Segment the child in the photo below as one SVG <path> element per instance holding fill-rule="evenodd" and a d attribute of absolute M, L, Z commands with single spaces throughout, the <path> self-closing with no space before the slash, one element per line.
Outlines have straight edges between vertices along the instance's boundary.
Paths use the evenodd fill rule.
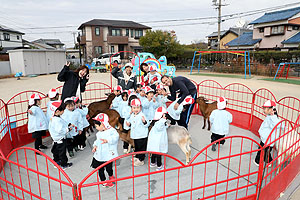
<path fill-rule="evenodd" d="M 154 91 L 151 87 L 147 86 L 146 87 L 146 99 L 143 99 L 142 104 L 142 108 L 143 112 L 148 120 L 152 121 L 155 113 L 155 111 L 159 106 L 158 102 L 155 100 L 154 95 Z"/>
<path fill-rule="evenodd" d="M 72 98 L 66 98 L 64 101 L 65 107 L 66 107 L 64 112 L 62 116 L 61 116 L 68 124 L 72 124 L 75 126 L 74 127 L 67 135 L 66 141 L 67 147 L 68 152 L 70 157 L 73 157 L 74 155 L 73 149 L 75 149 L 75 151 L 78 151 L 78 145 L 77 147 L 78 141 L 78 137 L 74 137 L 78 135 L 78 134 L 82 134 L 83 128 L 83 120 L 81 114 L 77 111 L 75 109 L 75 104 Z"/>
<path fill-rule="evenodd" d="M 134 99 L 138 99 L 139 98 L 135 95 L 131 95 L 128 100 L 127 105 L 123 107 L 122 112 L 122 114 L 124 118 L 123 126 L 124 130 L 122 131 L 127 132 L 128 132 L 130 128 L 131 127 L 127 126 L 127 123 L 126 123 L 130 117 L 132 113 L 131 105 L 131 101 Z M 126 153 L 128 149 L 128 146 L 125 146 L 125 149 L 123 145 L 124 151 L 124 153 Z"/>
<path fill-rule="evenodd" d="M 168 126 L 166 122 L 166 117 L 167 111 L 165 107 L 159 107 L 158 109 L 157 107 L 155 114 L 154 119 L 151 123 L 152 127 L 153 126 L 149 134 L 148 138 L 147 147 L 147 151 L 153 151 L 163 153 L 167 153 L 168 151 L 168 143 L 167 128 Z M 152 154 L 151 159 L 150 167 L 156 167 L 157 165 L 157 171 L 161 170 L 165 167 L 162 164 L 162 162 L 161 155 L 156 154 Z"/>
<path fill-rule="evenodd" d="M 52 109 L 51 111 L 51 106 L 49 105 L 53 104 L 51 103 L 58 100 L 59 96 L 59 95 L 56 89 L 53 88 L 52 90 L 51 88 L 48 94 L 48 98 L 49 96 L 50 100 L 47 104 L 47 117 L 48 123 L 50 119 L 53 115 L 54 111 Z"/>
<path fill-rule="evenodd" d="M 133 99 L 131 102 L 132 113 L 130 117 L 127 121 L 127 126 L 131 126 L 131 132 L 130 134 L 132 139 L 134 140 L 135 152 L 146 151 L 147 145 L 148 128 L 149 124 L 145 116 L 141 110 L 141 101 L 138 99 Z M 134 159 L 134 166 L 139 166 L 144 165 L 145 154 L 137 154 L 135 158 Z"/>
<path fill-rule="evenodd" d="M 175 125 L 176 123 L 180 118 L 181 112 L 183 112 L 185 108 L 183 107 L 186 105 L 193 104 L 194 102 L 194 100 L 191 95 L 187 96 L 181 104 L 180 103 L 178 107 L 175 111 L 174 107 L 177 102 L 179 99 L 171 103 L 167 109 L 167 113 L 168 112 L 166 115 L 168 120 L 169 119 L 171 121 L 171 125 Z"/>
<path fill-rule="evenodd" d="M 281 122 L 280 121 L 277 115 L 276 107 L 276 103 L 270 100 L 268 100 L 263 104 L 264 113 L 266 116 L 265 120 L 262 123 L 258 131 L 261 139 L 260 145 L 263 146 L 264 146 L 269 135 L 277 123 Z M 271 151 L 273 147 L 271 146 L 264 149 L 265 152 L 264 157 L 264 162 L 268 163 L 272 161 Z M 260 158 L 261 151 L 258 151 L 255 159 L 254 162 L 257 166 L 259 166 Z M 266 152 L 270 151 L 269 152 L 269 153 Z"/>
<path fill-rule="evenodd" d="M 227 111 L 226 112 L 227 99 L 224 98 L 226 97 L 219 97 L 217 101 L 217 109 L 212 111 L 211 116 L 210 114 L 211 129 L 212 133 L 211 138 L 211 143 L 212 143 L 217 140 L 226 137 L 224 136 L 229 134 L 229 125 L 232 121 L 232 114 Z M 216 144 L 213 144 L 212 147 L 212 151 L 216 151 Z M 224 145 L 225 141 L 226 140 L 222 140 L 217 144 L 221 143 L 220 144 Z"/>
<path fill-rule="evenodd" d="M 72 125 L 68 127 L 68 126 L 67 122 L 62 119 L 61 116 L 64 112 L 64 108 L 60 101 L 55 101 L 50 105 L 52 110 L 54 110 L 54 114 L 51 118 L 49 124 L 49 129 L 50 135 L 54 142 L 51 151 L 53 155 L 53 160 L 64 169 L 71 167 L 73 165 L 72 163 L 68 163 L 68 159 L 66 155 L 66 134 L 70 131 L 71 131 L 73 126 Z"/>
<path fill-rule="evenodd" d="M 147 74 L 146 80 L 150 81 L 149 82 L 150 87 L 155 90 L 157 85 L 160 84 L 161 80 L 161 75 L 157 72 L 157 68 L 155 66 L 151 65 L 149 68 L 150 73 Z"/>
<path fill-rule="evenodd" d="M 74 141 L 77 142 L 78 148 L 80 150 L 84 150 L 85 146 L 86 148 L 86 142 L 85 144 L 86 138 L 86 128 L 90 125 L 86 117 L 88 113 L 88 111 L 87 107 L 83 106 L 81 101 L 79 97 L 73 97 L 73 100 L 75 104 L 75 111 L 79 112 L 81 115 L 82 119 L 83 129 L 82 133 L 75 136 Z M 76 145 L 76 144 L 77 143 L 73 144 Z"/>
<path fill-rule="evenodd" d="M 111 107 L 111 109 L 113 109 L 117 111 L 119 113 L 120 113 L 119 110 L 119 104 L 122 100 L 121 93 L 122 93 L 122 89 L 121 86 L 118 85 L 114 87 L 113 93 L 116 95 L 112 102 Z"/>
<path fill-rule="evenodd" d="M 159 106 L 163 106 L 163 107 L 167 108 L 166 103 L 167 102 L 168 102 L 167 94 L 166 89 L 162 86 L 164 85 L 159 84 L 158 86 L 157 84 L 156 91 L 157 91 L 156 94 L 156 101 L 158 102 Z"/>
<path fill-rule="evenodd" d="M 138 82 L 137 84 L 136 93 L 139 94 L 142 88 L 143 87 L 141 82 Z"/>
<path fill-rule="evenodd" d="M 142 87 L 140 91 L 141 92 L 137 94 L 137 96 L 142 102 L 145 98 L 146 100 L 146 94 L 145 89 L 146 91 L 146 87 Z"/>
<path fill-rule="evenodd" d="M 40 95 L 36 93 L 32 94 L 29 100 L 28 113 L 28 133 L 32 133 L 32 138 L 36 139 L 34 145 L 36 150 L 44 149 L 48 149 L 47 148 L 46 146 L 42 144 L 42 136 L 46 136 L 46 131 L 48 128 L 48 122 L 46 117 L 43 111 L 39 106 L 41 105 L 41 99 L 42 99 Z"/>
<path fill-rule="evenodd" d="M 94 142 L 92 151 L 94 154 L 92 162 L 91 167 L 96 168 L 110 160 L 116 157 L 118 157 L 117 147 L 118 143 L 119 135 L 116 130 L 112 127 L 110 126 L 109 122 L 109 118 L 106 114 L 102 113 L 100 113 L 95 118 L 94 117 L 96 129 L 99 131 L 96 133 L 96 141 Z M 115 178 L 113 175 L 113 170 L 112 166 L 112 162 L 99 169 L 99 176 L 101 181 L 105 181 L 106 179 L 104 172 L 104 167 L 109 176 L 109 180 L 114 180 Z M 103 187 L 107 187 L 110 188 L 114 186 L 114 182 L 110 182 L 102 184 Z"/>
<path fill-rule="evenodd" d="M 129 97 L 128 93 L 132 93 L 133 92 L 129 90 L 127 94 L 127 92 L 124 92 L 121 94 L 122 100 L 119 105 L 120 122 L 123 126 L 125 120 L 126 112 L 123 112 L 124 108 L 128 106 L 128 95 Z M 128 146 L 129 144 L 128 143 L 124 141 L 123 144 L 124 153 L 127 152 Z M 130 110 L 129 111 L 130 113 Z"/>

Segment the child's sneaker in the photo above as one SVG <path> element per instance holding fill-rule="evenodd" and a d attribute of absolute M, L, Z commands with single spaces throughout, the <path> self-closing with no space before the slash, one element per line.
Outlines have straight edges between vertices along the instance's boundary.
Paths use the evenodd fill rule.
<path fill-rule="evenodd" d="M 70 157 L 74 157 L 74 152 L 72 151 L 68 151 Z"/>
<path fill-rule="evenodd" d="M 81 145 L 78 146 L 79 150 L 83 151 L 85 148 L 85 146 Z"/>
<path fill-rule="evenodd" d="M 160 165 L 162 166 L 157 167 L 156 171 L 159 171 L 164 169 L 164 165 Z"/>
<path fill-rule="evenodd" d="M 150 163 L 150 167 L 152 168 L 157 167 L 156 163 Z"/>
<path fill-rule="evenodd" d="M 78 152 L 79 150 L 79 149 L 76 145 L 74 148 L 75 152 Z"/>
<path fill-rule="evenodd" d="M 111 182 L 107 183 L 102 184 L 103 187 L 110 188 L 114 187 L 114 184 Z"/>
<path fill-rule="evenodd" d="M 112 174 L 112 176 L 109 176 L 109 180 L 115 180 L 115 178 Z M 110 183 L 115 183 L 115 181 L 114 181 Z"/>
<path fill-rule="evenodd" d="M 68 163 L 65 165 L 60 167 L 64 170 L 68 168 L 72 167 L 73 164 L 72 163 Z"/>
<path fill-rule="evenodd" d="M 61 162 L 62 161 L 57 161 L 56 164 L 60 166 Z M 55 168 L 57 168 L 55 164 L 54 167 Z"/>
<path fill-rule="evenodd" d="M 212 147 L 212 151 L 216 151 L 216 144 L 213 144 Z"/>
<path fill-rule="evenodd" d="M 123 153 L 126 154 L 128 151 L 128 149 L 123 149 Z"/>
<path fill-rule="evenodd" d="M 140 161 L 139 159 L 136 159 L 134 163 L 134 166 L 140 166 L 144 165 L 144 161 Z"/>

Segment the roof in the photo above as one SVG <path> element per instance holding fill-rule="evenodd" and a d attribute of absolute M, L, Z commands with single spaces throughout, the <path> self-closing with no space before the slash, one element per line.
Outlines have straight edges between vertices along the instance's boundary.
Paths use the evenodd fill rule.
<path fill-rule="evenodd" d="M 248 32 L 252 30 L 248 29 L 241 28 L 240 31 L 239 28 L 230 28 L 227 30 L 221 31 L 220 36 L 221 34 L 221 38 L 222 37 L 226 34 L 230 32 L 235 33 L 233 34 L 239 35 L 239 31 L 240 32 L 240 35 L 244 33 L 244 32 Z M 218 32 L 214 32 L 209 35 L 206 37 L 216 37 L 218 36 Z"/>
<path fill-rule="evenodd" d="M 51 45 L 65 45 L 58 39 L 39 39 L 32 42 L 35 43 L 41 43 Z"/>
<path fill-rule="evenodd" d="M 261 39 L 253 39 L 253 32 L 246 32 L 239 37 L 227 43 L 226 46 L 251 46 L 261 41 Z"/>
<path fill-rule="evenodd" d="M 81 26 L 77 29 L 81 29 L 85 26 L 106 26 L 113 27 L 126 28 L 130 28 L 147 29 L 151 29 L 151 27 L 147 26 L 131 21 L 115 20 L 98 19 L 94 19 L 79 25 Z"/>
<path fill-rule="evenodd" d="M 300 32 L 298 32 L 298 33 L 286 40 L 281 43 L 283 44 L 291 44 L 300 43 Z"/>
<path fill-rule="evenodd" d="M 0 25 L 0 31 L 4 31 L 9 32 L 16 33 L 24 35 L 25 34 L 19 31 L 17 31 L 13 29 L 7 27 L 3 25 Z"/>
<path fill-rule="evenodd" d="M 261 17 L 251 22 L 250 24 L 258 24 L 262 23 L 273 22 L 277 21 L 286 20 L 292 17 L 300 12 L 300 7 L 297 7 L 295 8 L 284 10 L 274 12 L 266 13 Z"/>

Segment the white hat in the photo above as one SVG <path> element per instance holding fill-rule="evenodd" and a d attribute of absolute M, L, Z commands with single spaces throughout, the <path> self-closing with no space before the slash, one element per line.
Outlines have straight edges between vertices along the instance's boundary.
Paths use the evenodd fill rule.
<path fill-rule="evenodd" d="M 132 95 L 135 95 L 136 94 L 134 90 L 135 89 L 130 89 L 127 91 L 128 97 Z"/>
<path fill-rule="evenodd" d="M 104 113 L 101 113 L 99 114 L 94 118 L 93 119 L 102 123 L 103 123 L 104 127 L 108 129 L 112 127 L 110 126 L 109 122 L 109 118 L 108 115 Z"/>
<path fill-rule="evenodd" d="M 58 93 L 56 89 L 54 88 L 53 88 L 49 90 L 48 95 L 49 98 L 54 98 L 57 94 Z"/>
<path fill-rule="evenodd" d="M 61 101 L 53 101 L 50 105 L 50 110 L 54 112 L 55 112 L 57 108 L 61 105 Z"/>
<path fill-rule="evenodd" d="M 182 103 L 182 105 L 194 104 L 193 103 L 195 102 L 194 97 L 193 99 L 191 95 L 190 95 L 186 97 Z"/>
<path fill-rule="evenodd" d="M 155 91 L 149 86 L 146 86 L 145 89 L 145 90 L 146 93 L 153 92 Z"/>
<path fill-rule="evenodd" d="M 165 87 L 163 85 L 159 84 L 158 84 L 156 88 L 158 90 L 159 89 L 163 89 Z"/>
<path fill-rule="evenodd" d="M 275 107 L 276 105 L 276 103 L 274 101 L 268 100 L 264 103 L 263 107 Z"/>
<path fill-rule="evenodd" d="M 125 68 L 129 67 L 133 68 L 133 67 L 132 63 L 127 63 L 126 65 L 125 63 Z"/>
<path fill-rule="evenodd" d="M 220 111 L 221 110 L 226 108 L 227 100 L 225 97 L 219 97 L 217 101 L 217 107 Z"/>
<path fill-rule="evenodd" d="M 166 108 L 164 107 L 158 107 L 155 112 L 155 114 L 153 120 L 158 120 L 162 118 L 163 114 L 166 114 L 167 112 Z"/>
<path fill-rule="evenodd" d="M 156 71 L 157 69 L 155 65 L 150 65 L 149 70 L 150 71 Z"/>
<path fill-rule="evenodd" d="M 118 85 L 114 87 L 114 90 L 121 91 L 122 93 L 122 87 Z"/>
<path fill-rule="evenodd" d="M 73 101 L 74 103 L 74 101 L 72 97 L 69 97 L 64 99 L 64 103 L 66 103 L 68 101 Z"/>
<path fill-rule="evenodd" d="M 35 93 L 31 95 L 29 100 L 29 104 L 30 106 L 34 105 L 34 103 L 35 101 L 33 100 L 41 100 L 42 98 L 39 94 Z"/>
<path fill-rule="evenodd" d="M 136 107 L 141 106 L 141 102 L 140 99 L 133 99 L 130 104 L 132 106 Z"/>

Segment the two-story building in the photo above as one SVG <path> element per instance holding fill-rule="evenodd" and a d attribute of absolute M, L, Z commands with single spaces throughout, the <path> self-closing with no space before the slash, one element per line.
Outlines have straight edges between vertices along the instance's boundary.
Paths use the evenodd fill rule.
<path fill-rule="evenodd" d="M 58 39 L 41 39 L 43 38 L 39 39 L 31 42 L 34 44 L 41 45 L 47 45 L 53 47 L 55 49 L 60 50 L 64 50 L 64 43 L 63 43 Z"/>
<path fill-rule="evenodd" d="M 4 26 L 2 25 L 0 25 L 0 51 L 1 53 L 5 53 L 9 50 L 11 50 L 17 48 L 22 47 L 22 35 L 24 35 L 24 33 L 20 32 Z"/>
<path fill-rule="evenodd" d="M 250 49 L 254 47 L 261 50 L 268 50 L 272 49 L 276 50 L 293 49 L 298 48 L 300 41 L 299 33 L 300 29 L 300 7 L 289 9 L 274 12 L 266 13 L 261 17 L 251 22 L 250 25 L 253 25 L 252 41 L 249 33 L 245 33 L 248 35 L 242 35 L 238 38 L 226 44 L 229 49 L 236 49 L 238 45 Z"/>
<path fill-rule="evenodd" d="M 139 39 L 145 34 L 147 30 L 152 28 L 132 21 L 110 20 L 98 19 L 94 19 L 79 25 L 81 26 L 77 29 L 81 31 L 80 44 L 83 51 L 83 55 L 86 60 L 91 61 L 92 58 L 97 57 L 101 54 L 106 53 L 113 53 L 121 51 L 129 51 L 136 52 L 141 50 L 141 46 L 139 44 Z"/>

